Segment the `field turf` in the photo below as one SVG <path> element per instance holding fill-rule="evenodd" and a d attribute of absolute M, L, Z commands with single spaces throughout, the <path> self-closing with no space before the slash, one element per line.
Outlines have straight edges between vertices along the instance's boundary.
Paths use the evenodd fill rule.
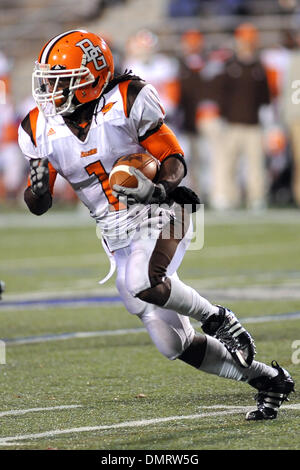
<path fill-rule="evenodd" d="M 179 361 L 168 361 L 155 349 L 138 318 L 129 314 L 118 301 L 113 279 L 102 287 L 97 283 L 108 272 L 109 264 L 97 237 L 93 223 L 76 211 L 35 217 L 29 214 L 0 215 L 0 278 L 6 282 L 6 291 L 0 304 L 1 337 L 6 347 L 6 364 L 1 365 L 0 449 L 56 449 L 145 450 L 284 449 L 299 450 L 300 414 L 300 398 L 298 393 L 300 352 L 300 318 L 294 313 L 300 311 L 300 257 L 299 236 L 300 222 L 298 212 L 281 210 L 252 215 L 247 213 L 205 214 L 205 245 L 201 251 L 188 251 L 179 272 L 180 277 L 213 302 L 225 304 L 234 310 L 254 337 L 257 345 L 257 359 L 269 363 L 274 359 L 290 371 L 296 382 L 296 392 L 282 408 L 277 420 L 259 423 L 245 422 L 245 411 L 255 404 L 253 397 L 256 391 L 245 384 L 223 379 L 200 372 Z M 87 298 L 98 298 L 97 303 L 80 302 L 72 304 L 48 303 L 44 300 L 59 299 L 77 300 Z M 114 302 L 99 302 L 100 296 L 110 296 Z M 25 302 L 38 301 L 34 306 Z M 275 316 L 292 313 L 289 317 Z"/>

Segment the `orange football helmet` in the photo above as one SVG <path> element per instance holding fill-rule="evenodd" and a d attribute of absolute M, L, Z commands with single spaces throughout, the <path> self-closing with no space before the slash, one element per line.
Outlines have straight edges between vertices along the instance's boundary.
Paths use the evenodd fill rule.
<path fill-rule="evenodd" d="M 72 30 L 56 36 L 46 43 L 40 53 L 32 75 L 32 93 L 38 107 L 45 117 L 71 113 L 79 106 L 100 97 L 109 81 L 113 78 L 114 70 L 113 56 L 106 42 L 98 35 L 82 30 Z"/>

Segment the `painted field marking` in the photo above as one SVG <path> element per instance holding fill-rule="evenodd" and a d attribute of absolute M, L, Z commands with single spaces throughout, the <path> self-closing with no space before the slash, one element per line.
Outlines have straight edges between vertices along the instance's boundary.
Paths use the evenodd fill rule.
<path fill-rule="evenodd" d="M 79 291 L 74 292 L 70 291 L 61 293 L 44 292 L 32 294 L 16 295 L 12 295 L 5 297 L 0 303 L 0 311 L 11 310 L 42 309 L 54 307 L 67 308 L 78 308 L 98 305 L 105 303 L 122 303 L 117 291 L 113 288 L 108 288 L 107 291 L 94 291 L 81 296 Z M 225 300 L 255 300 L 286 299 L 290 300 L 295 299 L 300 299 L 299 285 L 284 286 L 276 285 L 247 286 L 231 287 L 216 287 L 212 288 L 204 282 L 193 280 L 188 280 L 185 282 L 195 289 L 200 291 L 202 296 L 209 298 L 217 298 Z"/>
<path fill-rule="evenodd" d="M 36 336 L 28 337 L 12 338 L 4 339 L 5 345 L 15 345 L 30 344 L 47 342 L 52 341 L 72 339 L 85 338 L 100 337 L 104 336 L 125 335 L 132 333 L 137 333 L 146 332 L 146 328 L 141 327 L 141 328 L 122 329 L 116 330 L 109 330 L 86 332 L 77 332 L 69 333 L 55 334 Z"/>
<path fill-rule="evenodd" d="M 72 266 L 81 266 L 82 264 L 99 265 L 107 256 L 100 245 L 98 251 L 92 254 L 88 254 L 84 253 L 76 255 L 63 255 L 50 256 L 15 258 L 2 259 L 2 262 L 6 264 L 6 269 L 17 268 L 24 268 L 28 267 L 33 268 L 36 266 L 40 268 L 42 264 L 44 267 L 51 266 L 61 265 L 62 261 L 65 267 Z M 296 242 L 285 245 L 281 243 L 275 243 L 251 245 L 240 245 L 238 244 L 225 246 L 205 247 L 201 250 L 201 257 L 210 258 L 231 257 L 250 256 L 264 254 L 269 254 L 287 251 L 291 251 L 295 250 Z"/>
<path fill-rule="evenodd" d="M 89 305 L 98 305 L 104 303 L 120 303 L 121 301 L 120 297 L 116 296 L 97 296 L 95 297 L 66 298 L 57 298 L 25 300 L 15 301 L 5 301 L 1 302 L 0 307 L 0 311 L 4 310 L 15 309 L 20 309 L 24 310 L 29 309 L 42 309 L 54 307 L 62 307 L 66 306 L 71 307 L 75 306 L 80 307 L 85 307 Z"/>
<path fill-rule="evenodd" d="M 62 264 L 66 267 L 71 266 L 75 266 L 79 267 L 83 264 L 96 265 L 100 265 L 107 256 L 103 251 L 102 247 L 99 246 L 99 251 L 92 254 L 67 255 L 47 256 L 31 258 L 18 258 L 16 259 L 12 258 L 2 259 L 3 263 L 6 263 L 6 269 L 15 268 L 24 268 L 28 267 L 32 268 L 36 267 L 41 268 L 41 264 L 44 267 L 55 266 L 59 265 L 60 267 Z"/>
<path fill-rule="evenodd" d="M 22 415 L 33 412 L 48 411 L 60 410 L 69 409 L 80 408 L 83 406 L 79 405 L 60 405 L 62 406 L 47 407 L 33 408 L 27 409 L 9 410 L 1 412 L 0 413 L 0 418 L 7 416 L 17 416 Z"/>
<path fill-rule="evenodd" d="M 299 291 L 300 271 L 276 271 L 274 272 L 256 272 L 246 274 L 242 273 L 224 276 L 220 276 L 200 278 L 189 278 L 185 277 L 185 282 L 193 287 L 202 291 L 202 296 L 204 291 L 213 292 L 217 294 L 221 292 L 230 289 L 234 289 L 239 291 L 233 293 L 236 297 L 241 289 L 243 289 L 243 295 L 248 289 L 251 294 L 252 289 L 258 289 L 265 290 L 265 297 L 273 296 L 277 292 L 278 288 L 286 290 L 286 294 L 294 294 Z M 118 296 L 118 292 L 115 286 L 111 285 L 100 288 L 97 282 L 97 280 L 94 276 L 90 278 L 79 279 L 72 281 L 72 288 L 66 288 L 62 289 L 61 285 L 51 281 L 44 284 L 40 290 L 23 292 L 7 292 L 3 300 L 10 302 L 26 300 L 45 300 L 59 297 L 62 298 L 76 298 L 79 296 L 86 297 L 87 295 L 96 297 L 110 295 Z M 99 278 L 103 275 L 100 273 Z M 259 284 L 262 280 L 263 284 Z"/>
<path fill-rule="evenodd" d="M 88 212 L 83 206 L 79 206 L 77 210 L 49 213 L 43 220 L 43 225 L 37 216 L 36 217 L 27 212 L 3 214 L 0 215 L 0 229 L 20 228 L 24 229 L 33 228 L 40 230 L 44 230 L 50 227 L 57 228 L 73 228 L 80 227 L 93 229 L 96 226 L 94 220 L 90 217 Z M 205 209 L 205 224 L 210 226 L 221 225 L 251 225 L 284 224 L 299 225 L 300 221 L 297 209 L 267 209 L 258 214 L 253 213 L 246 210 L 230 210 L 223 212 Z"/>
<path fill-rule="evenodd" d="M 147 333 L 147 330 L 143 327 L 136 327 L 138 328 L 133 328 L 109 330 L 96 331 L 80 332 L 72 332 L 57 334 L 49 334 L 25 337 L 7 338 L 2 338 L 6 345 L 19 345 L 41 343 L 52 341 L 66 340 L 71 339 L 88 338 L 110 336 L 119 336 L 131 334 Z M 284 314 L 271 315 L 267 316 L 261 316 L 245 318 L 241 319 L 243 324 L 252 323 L 252 324 L 259 323 L 279 321 L 287 321 L 300 319 L 300 311 L 298 312 L 292 312 Z M 196 328 L 201 325 L 193 323 L 191 324 Z"/>
<path fill-rule="evenodd" d="M 202 419 L 202 418 L 236 414 L 253 410 L 254 406 L 249 406 L 245 407 L 241 406 L 237 407 L 233 406 L 232 408 L 221 406 L 227 410 L 222 411 L 216 411 L 209 413 L 202 413 L 191 415 L 187 415 L 171 416 L 163 418 L 157 418 L 145 420 L 131 421 L 109 425 L 104 425 L 80 427 L 65 429 L 59 429 L 36 433 L 12 436 L 0 438 L 0 445 L 4 445 L 7 443 L 24 440 L 48 438 L 54 437 L 59 435 L 74 434 L 85 432 L 90 432 L 111 430 L 127 428 L 143 427 L 176 421 Z M 300 404 L 292 405 L 283 406 L 282 408 L 286 410 L 300 410 Z M 222 405 L 214 405 L 218 407 Z M 206 409 L 208 407 L 202 407 Z"/>
<path fill-rule="evenodd" d="M 226 405 L 222 405 L 216 404 L 218 405 L 202 406 L 199 408 L 204 409 L 226 409 L 230 410 L 235 409 L 240 409 L 245 410 L 245 408 L 244 406 Z M 299 410 L 300 408 L 300 403 L 295 403 L 297 404 L 284 405 L 280 407 L 280 410 L 285 409 L 292 409 Z M 248 411 L 248 408 L 253 410 L 253 406 L 248 406 L 250 407 L 246 407 L 247 409 L 246 411 Z"/>
<path fill-rule="evenodd" d="M 93 279 L 78 280 L 71 284 L 76 288 L 68 289 L 56 289 L 56 285 L 52 286 L 50 283 L 48 288 L 43 287 L 45 290 L 23 292 L 17 293 L 5 293 L 5 301 L 10 302 L 17 302 L 35 300 L 49 300 L 58 298 L 65 299 L 79 298 L 79 296 L 85 297 L 90 296 L 117 296 L 119 291 L 113 286 L 103 288 L 94 286 L 98 285 L 98 281 L 93 276 Z M 55 288 L 55 290 L 50 290 L 50 286 Z M 300 272 L 299 274 L 299 280 L 300 278 Z"/>
<path fill-rule="evenodd" d="M 271 243 L 267 245 L 263 244 L 251 245 L 225 245 L 221 247 L 220 246 L 212 247 L 211 246 L 207 247 L 204 246 L 201 252 L 201 257 L 208 258 L 213 258 L 251 256 L 263 254 L 271 254 L 281 252 L 287 252 L 295 250 L 296 242 L 294 244 L 292 243 L 285 245 L 282 243 Z"/>
<path fill-rule="evenodd" d="M 293 282 L 298 283 L 300 276 L 300 272 L 296 270 L 292 272 L 282 271 L 277 270 L 275 271 L 265 271 L 233 274 L 229 274 L 226 276 L 220 276 L 197 278 L 190 278 L 184 277 L 184 281 L 189 284 L 194 283 L 195 285 L 199 285 L 199 288 L 207 287 L 212 288 L 218 288 L 218 284 L 221 284 L 221 287 L 225 288 L 228 284 L 239 283 L 238 286 L 242 286 L 249 287 L 273 287 L 269 285 L 259 284 L 259 282 L 270 282 L 274 281 L 281 284 L 284 282 Z M 255 284 L 251 284 L 249 286 L 249 282 L 253 282 L 254 280 Z M 241 284 L 241 281 L 248 284 Z M 278 284 L 274 285 L 278 288 Z"/>

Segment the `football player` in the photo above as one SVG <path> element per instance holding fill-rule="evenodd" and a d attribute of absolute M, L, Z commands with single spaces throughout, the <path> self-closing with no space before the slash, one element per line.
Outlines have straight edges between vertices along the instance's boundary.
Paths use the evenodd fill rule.
<path fill-rule="evenodd" d="M 174 134 L 164 123 L 165 112 L 154 87 L 129 72 L 115 78 L 112 53 L 102 38 L 85 30 L 73 30 L 56 36 L 46 43 L 40 52 L 33 74 L 33 96 L 37 105 L 24 119 L 19 128 L 19 144 L 31 167 L 29 181 L 24 196 L 30 211 L 37 215 L 45 213 L 52 206 L 52 194 L 57 173 L 63 176 L 73 187 L 81 201 L 86 205 L 101 231 L 104 245 L 117 266 L 116 285 L 126 309 L 141 319 L 158 350 L 170 360 L 178 359 L 200 370 L 226 378 L 247 382 L 258 390 L 258 407 L 247 415 L 247 420 L 276 419 L 278 409 L 293 389 L 294 383 L 288 372 L 275 363 L 270 367 L 254 360 L 255 348 L 251 337 L 232 312 L 225 307 L 213 305 L 196 291 L 180 280 L 176 273 L 188 246 L 191 232 L 190 218 L 181 217 L 185 202 L 198 202 L 196 196 L 186 188 L 178 187 L 187 171 L 182 150 Z M 138 187 L 131 189 L 116 185 L 110 189 L 108 177 L 114 163 L 121 156 L 147 151 L 161 162 L 158 178 L 154 183 L 137 170 L 132 170 L 138 180 Z M 190 322 L 191 318 L 199 321 L 205 334 L 196 334 Z M 139 205 L 124 206 L 123 196 Z"/>

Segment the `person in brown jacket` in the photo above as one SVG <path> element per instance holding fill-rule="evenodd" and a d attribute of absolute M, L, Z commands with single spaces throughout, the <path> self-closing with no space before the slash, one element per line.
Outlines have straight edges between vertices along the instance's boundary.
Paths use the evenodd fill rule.
<path fill-rule="evenodd" d="M 238 175 L 238 169 L 239 157 L 245 156 L 247 165 L 245 187 L 246 204 L 248 208 L 259 209 L 265 206 L 265 161 L 263 148 L 261 127 L 259 123 L 259 111 L 261 106 L 270 104 L 270 97 L 266 74 L 262 64 L 257 54 L 258 42 L 258 31 L 252 24 L 244 23 L 235 30 L 235 53 L 224 63 L 224 69 L 219 78 L 219 94 L 218 99 L 221 115 L 226 123 L 223 134 L 222 151 L 215 155 L 212 167 L 213 183 L 212 205 L 217 209 L 235 208 L 241 205 L 241 190 Z"/>

